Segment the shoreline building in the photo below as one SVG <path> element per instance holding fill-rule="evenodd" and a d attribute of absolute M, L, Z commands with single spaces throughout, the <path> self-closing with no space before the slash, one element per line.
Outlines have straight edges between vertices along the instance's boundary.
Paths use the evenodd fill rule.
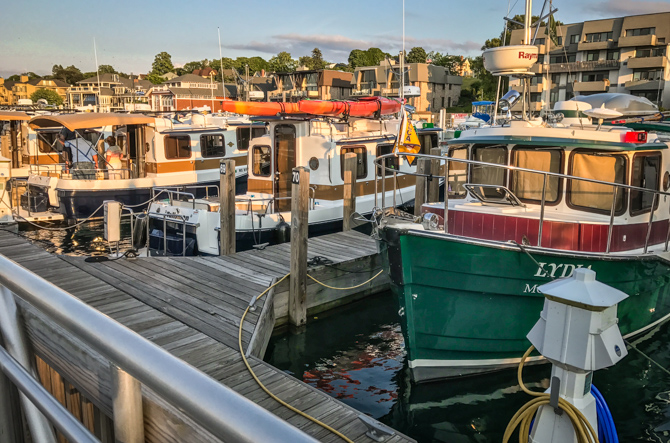
<path fill-rule="evenodd" d="M 555 43 L 546 33 L 546 29 L 541 29 L 535 42 L 539 49 L 538 63 L 532 68 L 536 75 L 531 81 L 531 112 L 553 107 L 557 101 L 567 100 L 576 96 L 607 92 L 625 93 L 646 98 L 660 107 L 670 109 L 670 64 L 668 59 L 670 39 L 670 12 L 587 21 L 557 26 Z M 523 44 L 523 29 L 511 31 L 510 45 Z M 510 81 L 510 88 L 520 88 L 520 80 Z"/>
<path fill-rule="evenodd" d="M 352 89 L 352 78 L 353 74 L 349 72 L 325 69 L 318 70 L 299 70 L 288 73 L 276 73 L 271 75 L 275 78 L 276 85 L 276 89 L 268 93 L 269 101 L 295 102 L 302 99 L 329 100 L 348 100 Z"/>
<path fill-rule="evenodd" d="M 67 102 L 70 107 L 79 109 L 96 108 L 101 112 L 116 112 L 126 110 L 127 106 L 136 103 L 147 103 L 145 95 L 151 84 L 148 80 L 141 80 L 135 77 L 131 79 L 122 77 L 117 74 L 105 73 L 79 81 L 67 90 Z"/>

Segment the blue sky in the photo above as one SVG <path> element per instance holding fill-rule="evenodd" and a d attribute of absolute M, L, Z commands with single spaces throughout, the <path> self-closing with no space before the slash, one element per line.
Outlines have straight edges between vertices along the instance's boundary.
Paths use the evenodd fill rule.
<path fill-rule="evenodd" d="M 402 0 L 366 1 L 341 0 L 337 1 L 312 0 L 174 1 L 117 0 L 113 2 L 96 0 L 24 0 L 4 3 L 0 17 L 0 77 L 31 70 L 42 75 L 50 73 L 53 64 L 74 65 L 84 71 L 95 71 L 93 43 L 95 37 L 99 64 L 109 64 L 123 72 L 144 73 L 150 70 L 155 55 L 162 51 L 170 52 L 174 65 L 180 65 L 195 60 L 219 58 L 217 27 L 221 29 L 223 57 L 258 56 L 268 59 L 280 51 L 289 51 L 294 58 L 309 54 L 314 47 L 320 47 L 327 61 L 346 62 L 350 50 L 377 47 L 389 53 L 397 53 L 401 48 L 402 22 Z M 405 0 L 407 50 L 414 46 L 449 54 L 478 55 L 484 41 L 501 33 L 508 0 Z M 557 19 L 567 23 L 587 20 L 670 10 L 670 1 L 622 0 L 554 0 L 554 6 L 558 8 Z M 523 12 L 524 0 L 512 0 L 512 15 Z M 538 15 L 542 1 L 534 0 L 533 12 Z"/>

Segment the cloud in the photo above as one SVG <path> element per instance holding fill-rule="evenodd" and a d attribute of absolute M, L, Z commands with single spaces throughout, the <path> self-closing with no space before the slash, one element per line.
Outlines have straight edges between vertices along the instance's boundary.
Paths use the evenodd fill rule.
<path fill-rule="evenodd" d="M 635 15 L 663 12 L 670 12 L 670 3 L 663 1 L 631 0 L 605 0 L 586 6 L 586 11 L 594 12 L 604 17 Z"/>
<path fill-rule="evenodd" d="M 267 41 L 253 41 L 242 44 L 234 44 L 224 46 L 229 49 L 248 50 L 273 55 L 283 51 L 289 52 L 295 58 L 311 54 L 312 49 L 318 47 L 322 52 L 326 60 L 337 62 L 346 61 L 351 50 L 356 49 L 364 50 L 373 47 L 379 48 L 386 52 L 393 53 L 399 52 L 402 46 L 401 37 L 393 34 L 372 36 L 368 39 L 354 39 L 340 35 L 306 35 L 295 33 L 274 35 Z M 461 54 L 478 52 L 483 44 L 471 41 L 457 42 L 450 39 L 422 39 L 409 36 L 406 40 L 406 49 L 408 50 L 415 46 L 421 46 L 427 51 L 447 52 L 453 54 Z"/>

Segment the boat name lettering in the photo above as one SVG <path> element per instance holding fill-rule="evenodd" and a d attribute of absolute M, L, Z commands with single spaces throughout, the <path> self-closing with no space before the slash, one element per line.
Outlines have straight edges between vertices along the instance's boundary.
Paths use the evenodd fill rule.
<path fill-rule="evenodd" d="M 577 269 L 582 268 L 584 265 L 545 263 L 540 262 L 535 277 L 561 278 L 570 277 L 576 268 Z M 585 268 L 591 269 L 591 264 Z M 557 272 L 561 269 L 562 268 L 561 272 Z"/>
<path fill-rule="evenodd" d="M 539 58 L 537 53 L 528 53 L 523 51 L 519 51 L 519 55 L 518 58 L 521 59 L 526 59 L 530 60 Z"/>
<path fill-rule="evenodd" d="M 529 285 L 531 284 L 525 284 L 524 293 L 540 293 L 542 292 L 538 289 L 538 285 L 536 284 L 532 286 Z"/>

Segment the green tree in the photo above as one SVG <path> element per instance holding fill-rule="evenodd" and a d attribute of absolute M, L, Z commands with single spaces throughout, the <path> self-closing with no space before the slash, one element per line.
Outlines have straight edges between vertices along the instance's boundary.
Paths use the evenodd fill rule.
<path fill-rule="evenodd" d="M 203 61 L 193 61 L 186 63 L 181 69 L 186 73 L 191 73 L 195 70 L 199 70 L 204 68 L 205 67 Z"/>
<path fill-rule="evenodd" d="M 313 48 L 311 58 L 312 68 L 310 68 L 316 70 L 323 69 L 326 67 L 327 63 L 323 58 L 322 52 L 317 48 Z"/>
<path fill-rule="evenodd" d="M 146 78 L 148 80 L 153 84 L 160 84 L 166 81 L 165 80 L 163 77 L 162 77 L 152 72 L 148 74 Z"/>
<path fill-rule="evenodd" d="M 78 68 L 73 65 L 68 66 L 67 68 L 63 68 L 62 65 L 54 65 L 52 69 L 52 73 L 54 78 L 59 79 L 71 85 L 76 83 L 84 78 L 84 76 Z"/>
<path fill-rule="evenodd" d="M 413 47 L 407 55 L 406 60 L 407 63 L 426 63 L 427 58 L 427 54 L 423 47 Z"/>
<path fill-rule="evenodd" d="M 98 67 L 98 71 L 101 75 L 106 73 L 113 74 L 117 74 L 117 72 L 111 65 L 107 65 L 103 64 Z"/>
<path fill-rule="evenodd" d="M 358 67 L 369 66 L 377 66 L 381 61 L 390 56 L 390 54 L 385 53 L 378 48 L 370 48 L 364 51 L 363 50 L 355 49 L 351 51 L 348 60 L 350 66 L 353 70 Z"/>
<path fill-rule="evenodd" d="M 44 89 L 37 89 L 30 97 L 34 104 L 40 99 L 45 99 L 50 105 L 54 105 L 58 106 L 63 104 L 63 99 L 56 91 Z"/>
<path fill-rule="evenodd" d="M 164 51 L 155 56 L 154 62 L 152 64 L 152 69 L 151 73 L 161 76 L 165 74 L 174 70 L 174 67 L 171 59 L 171 55 Z"/>
<path fill-rule="evenodd" d="M 269 61 L 269 69 L 274 72 L 293 72 L 297 68 L 297 64 L 296 60 L 292 59 L 291 54 L 287 52 L 283 51 L 272 57 Z"/>

